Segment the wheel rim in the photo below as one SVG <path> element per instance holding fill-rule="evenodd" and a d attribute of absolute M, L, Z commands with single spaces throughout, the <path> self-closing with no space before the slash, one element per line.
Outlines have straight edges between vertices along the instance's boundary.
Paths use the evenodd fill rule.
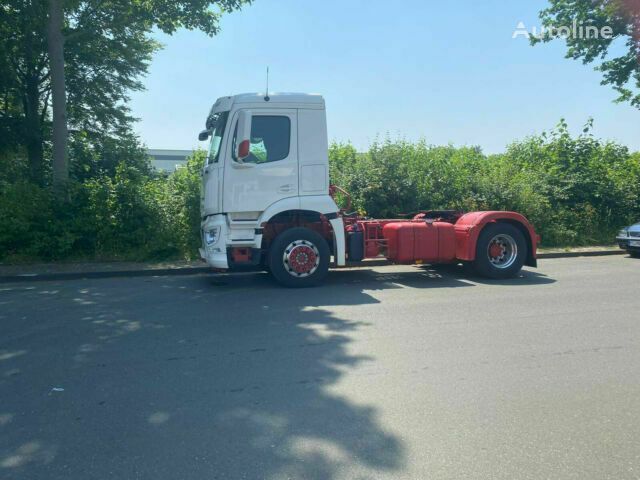
<path fill-rule="evenodd" d="M 285 248 L 283 256 L 283 264 L 286 271 L 291 275 L 297 278 L 307 277 L 313 274 L 318 268 L 320 261 L 320 254 L 318 249 L 313 243 L 306 240 L 297 240 L 292 242 Z"/>
<path fill-rule="evenodd" d="M 487 253 L 490 263 L 495 267 L 501 269 L 505 269 L 513 265 L 517 258 L 518 252 L 517 243 L 512 236 L 505 234 L 500 234 L 493 237 L 488 244 Z"/>

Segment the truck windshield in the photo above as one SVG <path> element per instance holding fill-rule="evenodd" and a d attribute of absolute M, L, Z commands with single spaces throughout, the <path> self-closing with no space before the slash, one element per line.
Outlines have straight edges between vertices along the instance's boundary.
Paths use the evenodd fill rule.
<path fill-rule="evenodd" d="M 213 119 L 214 128 L 207 158 L 207 163 L 209 164 L 218 162 L 222 143 L 229 112 L 223 112 L 216 114 L 216 118 Z"/>

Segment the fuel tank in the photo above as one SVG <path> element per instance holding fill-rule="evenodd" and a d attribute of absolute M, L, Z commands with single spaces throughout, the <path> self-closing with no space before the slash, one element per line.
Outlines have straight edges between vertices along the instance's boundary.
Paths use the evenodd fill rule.
<path fill-rule="evenodd" d="M 402 263 L 411 264 L 417 261 L 429 263 L 446 263 L 455 260 L 456 244 L 454 225 L 446 222 L 407 221 L 405 222 L 393 222 L 386 224 L 383 228 L 383 236 L 387 242 L 387 258 L 394 263 Z"/>

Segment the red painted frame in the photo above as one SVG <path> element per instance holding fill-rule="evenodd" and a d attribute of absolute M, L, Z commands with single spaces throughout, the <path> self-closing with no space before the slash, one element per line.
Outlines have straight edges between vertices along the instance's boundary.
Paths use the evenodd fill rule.
<path fill-rule="evenodd" d="M 477 242 L 481 231 L 488 224 L 496 222 L 506 222 L 516 225 L 523 233 L 527 239 L 530 253 L 529 264 L 536 258 L 539 238 L 530 222 L 520 213 L 506 211 L 485 211 L 481 212 L 472 212 L 462 215 L 453 223 L 455 231 L 455 244 L 456 260 L 471 261 L 475 260 Z M 363 231 L 365 258 L 374 258 L 384 254 L 387 246 L 387 240 L 383 235 L 383 227 L 390 223 L 398 223 L 421 222 L 425 221 L 418 216 L 412 220 L 404 219 L 375 219 L 345 218 L 345 227 L 348 231 L 355 228 Z"/>

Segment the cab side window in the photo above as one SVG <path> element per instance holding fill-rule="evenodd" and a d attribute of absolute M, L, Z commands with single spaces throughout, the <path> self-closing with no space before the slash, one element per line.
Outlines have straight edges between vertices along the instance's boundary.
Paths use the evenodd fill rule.
<path fill-rule="evenodd" d="M 285 159 L 289 156 L 291 129 L 291 122 L 289 116 L 269 115 L 253 115 L 251 123 L 251 138 L 250 155 L 242 161 L 245 163 L 264 163 L 273 162 Z M 236 147 L 237 125 L 232 142 L 233 152 L 236 152 Z"/>

